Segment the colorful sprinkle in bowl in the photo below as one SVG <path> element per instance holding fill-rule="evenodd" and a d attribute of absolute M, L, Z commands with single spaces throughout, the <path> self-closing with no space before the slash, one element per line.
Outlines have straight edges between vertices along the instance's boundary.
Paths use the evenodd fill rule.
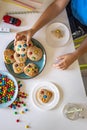
<path fill-rule="evenodd" d="M 0 108 L 2 108 L 10 106 L 15 100 L 17 96 L 18 92 L 18 85 L 16 79 L 9 73 L 4 71 L 0 71 Z"/>

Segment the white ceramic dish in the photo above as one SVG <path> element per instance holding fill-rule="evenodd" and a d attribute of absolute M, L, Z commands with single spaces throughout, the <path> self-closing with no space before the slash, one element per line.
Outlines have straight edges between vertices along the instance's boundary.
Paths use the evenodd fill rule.
<path fill-rule="evenodd" d="M 53 83 L 44 81 L 45 82 L 38 82 L 34 87 L 32 91 L 32 98 L 31 98 L 33 102 L 33 103 L 36 107 L 44 110 L 48 110 L 52 109 L 58 104 L 60 97 L 60 93 L 57 87 L 57 85 L 56 87 Z M 43 88 L 50 90 L 51 92 L 52 90 L 53 95 L 51 100 L 47 103 L 42 103 L 37 97 L 37 91 L 42 88 Z"/>
<path fill-rule="evenodd" d="M 52 46 L 53 47 L 61 47 L 65 45 L 66 45 L 69 40 L 70 36 L 70 33 L 68 28 L 65 24 L 61 23 L 52 23 L 54 24 L 50 24 L 47 28 L 46 33 L 46 38 L 48 45 Z M 59 30 L 63 33 L 63 37 L 59 38 L 54 35 L 53 35 L 52 31 L 54 31 L 55 30 Z"/>

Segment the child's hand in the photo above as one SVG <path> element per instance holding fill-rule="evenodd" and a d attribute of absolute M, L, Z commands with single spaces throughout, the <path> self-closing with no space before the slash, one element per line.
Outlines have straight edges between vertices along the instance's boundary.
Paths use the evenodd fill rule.
<path fill-rule="evenodd" d="M 78 58 L 76 54 L 75 56 L 75 53 L 70 53 L 57 57 L 58 63 L 53 64 L 53 66 L 59 69 L 64 69 L 62 70 L 66 69 Z"/>
<path fill-rule="evenodd" d="M 27 43 L 28 44 L 31 39 L 31 38 L 33 35 L 33 30 L 31 29 L 29 30 L 23 31 L 16 34 L 14 44 L 19 40 L 25 40 Z"/>

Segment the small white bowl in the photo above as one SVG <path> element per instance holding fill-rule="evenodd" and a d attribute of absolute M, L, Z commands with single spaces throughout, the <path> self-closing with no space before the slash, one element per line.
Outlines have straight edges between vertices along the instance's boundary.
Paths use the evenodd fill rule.
<path fill-rule="evenodd" d="M 65 45 L 66 45 L 69 40 L 70 36 L 70 33 L 68 28 L 65 24 L 61 23 L 54 23 L 52 24 L 51 24 L 47 27 L 46 32 L 46 38 L 48 45 L 52 46 L 53 47 L 61 47 Z M 53 35 L 52 31 L 57 30 L 57 29 L 61 31 L 63 35 L 63 37 L 59 38 L 54 35 Z"/>

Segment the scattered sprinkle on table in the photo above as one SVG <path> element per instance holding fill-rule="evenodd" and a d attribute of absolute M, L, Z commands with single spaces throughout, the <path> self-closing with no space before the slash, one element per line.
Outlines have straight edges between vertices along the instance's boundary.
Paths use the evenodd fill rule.
<path fill-rule="evenodd" d="M 21 105 L 26 106 L 26 103 L 22 100 L 25 99 L 26 99 L 28 95 L 29 94 L 25 94 L 27 93 L 21 91 L 20 88 L 24 86 L 22 85 L 21 81 L 18 81 L 18 95 L 16 99 L 9 107 L 13 109 L 19 108 L 23 106 Z"/>
<path fill-rule="evenodd" d="M 30 128 L 30 126 L 28 125 L 26 125 L 25 128 Z"/>

